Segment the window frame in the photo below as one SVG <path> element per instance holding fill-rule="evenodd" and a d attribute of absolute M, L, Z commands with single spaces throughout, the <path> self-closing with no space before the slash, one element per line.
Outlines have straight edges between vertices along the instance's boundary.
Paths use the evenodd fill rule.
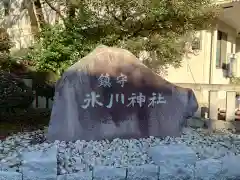
<path fill-rule="evenodd" d="M 227 54 L 227 44 L 228 34 L 222 31 L 218 30 L 217 31 L 217 37 L 216 54 L 216 58 L 215 60 L 216 64 L 216 68 L 222 68 L 224 62 L 226 62 Z"/>

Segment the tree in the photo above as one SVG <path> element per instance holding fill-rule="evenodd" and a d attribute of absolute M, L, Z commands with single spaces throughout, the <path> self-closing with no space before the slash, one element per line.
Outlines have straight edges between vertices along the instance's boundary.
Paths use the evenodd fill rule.
<path fill-rule="evenodd" d="M 42 8 L 42 4 L 41 4 L 40 0 L 34 0 L 33 3 L 34 1 L 34 6 L 36 11 L 36 15 L 38 18 L 39 24 L 41 29 L 42 28 L 44 27 L 46 23 L 44 17 Z"/>
<path fill-rule="evenodd" d="M 9 14 L 9 9 L 10 11 L 9 5 L 10 7 L 10 2 L 6 0 L 3 1 L 4 11 L 4 16 L 8 16 Z"/>
<path fill-rule="evenodd" d="M 86 0 L 83 6 L 85 7 L 92 2 L 92 8 L 95 11 L 88 9 L 91 13 L 89 18 L 85 19 L 88 23 L 77 23 L 76 25 L 83 29 L 83 27 L 89 27 L 80 33 L 87 37 L 99 38 L 97 40 L 108 45 L 115 45 L 126 48 L 133 52 L 138 56 L 140 51 L 146 50 L 151 54 L 151 58 L 146 59 L 145 63 L 149 66 L 155 67 L 167 65 L 179 66 L 184 52 L 183 46 L 187 40 L 182 37 L 190 37 L 190 35 L 198 30 L 209 29 L 213 23 L 218 14 L 218 10 L 211 0 L 204 0 L 200 1 L 194 0 L 136 0 L 129 1 L 123 0 L 114 0 L 90 1 Z M 79 21 L 81 22 L 81 12 L 79 15 Z M 100 16 L 98 12 L 105 11 Z M 95 27 L 91 27 L 93 23 Z"/>
<path fill-rule="evenodd" d="M 22 9 L 27 9 L 28 14 L 30 22 L 31 30 L 31 32 L 35 40 L 37 40 L 39 38 L 40 34 L 39 34 L 40 32 L 38 23 L 38 19 L 34 11 L 34 5 L 32 1 L 30 0 L 23 0 L 22 5 Z"/>
<path fill-rule="evenodd" d="M 196 31 L 204 29 L 210 29 L 214 23 L 219 13 L 219 8 L 209 0 L 133 0 L 129 1 L 123 0 L 77 0 L 71 1 L 74 6 L 74 17 L 74 21 L 71 21 L 63 15 L 59 16 L 62 17 L 66 28 L 58 32 L 63 37 L 58 37 L 57 44 L 63 47 L 59 49 L 53 48 L 50 50 L 52 55 L 57 53 L 59 58 L 59 50 L 66 48 L 78 52 L 80 57 L 84 56 L 98 44 L 104 44 L 110 46 L 116 46 L 128 49 L 138 57 L 141 51 L 145 51 L 149 52 L 150 56 L 144 60 L 144 63 L 155 70 L 157 70 L 159 66 L 164 67 L 171 65 L 178 68 L 181 64 L 182 57 L 185 53 L 184 46 L 187 40 L 185 37 L 190 37 Z M 56 63 L 53 57 L 49 62 L 45 55 L 40 64 L 48 62 Z M 70 62 L 70 56 L 64 56 L 64 62 Z M 49 50 L 50 43 L 44 48 Z M 66 40 L 62 41 L 63 38 Z"/>

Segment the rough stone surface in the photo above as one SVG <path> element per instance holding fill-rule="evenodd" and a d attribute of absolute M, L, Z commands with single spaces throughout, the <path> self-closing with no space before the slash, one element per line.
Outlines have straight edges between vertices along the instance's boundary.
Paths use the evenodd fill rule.
<path fill-rule="evenodd" d="M 126 178 L 126 169 L 124 168 L 116 168 L 109 166 L 110 167 L 104 166 L 97 166 L 99 167 L 94 167 L 93 174 L 94 180 L 125 180 Z"/>
<path fill-rule="evenodd" d="M 227 156 L 226 156 L 220 159 L 222 162 L 222 167 L 221 176 L 225 178 L 240 179 L 240 165 L 239 167 L 240 159 L 240 155 L 235 155 L 237 156 L 231 155 Z"/>
<path fill-rule="evenodd" d="M 129 168 L 128 167 L 127 174 L 127 180 L 157 180 L 159 175 L 159 167 L 154 165 L 144 165 L 140 166 L 137 166 Z"/>
<path fill-rule="evenodd" d="M 196 162 L 195 171 L 195 179 L 198 180 L 207 180 L 220 179 L 221 175 L 222 166 L 222 162 L 220 160 L 214 159 L 207 159 L 205 160 L 201 160 Z"/>
<path fill-rule="evenodd" d="M 55 180 L 57 177 L 57 151 L 56 147 L 53 146 L 53 147 L 43 151 L 39 151 L 25 152 L 23 155 L 23 162 L 22 167 L 23 179 L 26 180 Z"/>
<path fill-rule="evenodd" d="M 187 120 L 187 123 L 189 127 L 196 128 L 203 128 L 205 123 L 203 119 L 197 118 L 191 118 Z"/>
<path fill-rule="evenodd" d="M 176 166 L 174 165 L 179 165 L 194 164 L 197 160 L 197 156 L 195 152 L 189 147 L 185 145 L 181 144 L 176 144 L 174 145 L 161 145 L 153 147 L 150 148 L 148 153 L 150 157 L 151 157 L 155 164 L 159 165 L 163 165 L 170 164 Z"/>
<path fill-rule="evenodd" d="M 75 173 L 69 174 L 59 175 L 57 178 L 57 180 L 92 180 L 92 172 L 78 172 L 80 173 Z"/>
<path fill-rule="evenodd" d="M 13 172 L 0 171 L 0 180 L 22 180 L 22 174 L 21 173 Z"/>
<path fill-rule="evenodd" d="M 176 166 L 169 164 L 171 165 L 164 164 L 166 165 L 161 165 L 160 167 L 159 180 L 193 180 L 194 178 L 194 166 L 192 165 L 179 165 L 181 166 L 175 165 Z"/>
<path fill-rule="evenodd" d="M 66 71 L 56 84 L 55 93 L 55 97 L 47 137 L 49 141 L 60 140 L 68 141 L 81 140 L 93 140 L 123 138 L 141 138 L 151 136 L 165 137 L 166 136 L 180 136 L 183 125 L 186 125 L 185 118 L 192 117 L 198 108 L 198 104 L 194 92 L 190 89 L 181 88 L 167 81 L 153 72 L 139 61 L 133 54 L 126 50 L 117 48 L 112 48 L 104 46 L 99 46 L 92 52 L 80 60 Z M 120 84 L 118 80 L 124 80 L 125 77 L 127 82 L 122 82 L 125 84 Z M 92 101 L 86 106 L 90 99 L 100 102 Z M 130 105 L 132 98 L 134 105 Z M 150 104 L 154 101 L 154 105 Z M 106 81 L 99 81 L 104 79 Z"/>

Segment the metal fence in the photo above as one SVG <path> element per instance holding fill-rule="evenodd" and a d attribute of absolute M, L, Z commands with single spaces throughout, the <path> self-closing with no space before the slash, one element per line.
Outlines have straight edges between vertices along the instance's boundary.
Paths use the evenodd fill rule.
<path fill-rule="evenodd" d="M 51 110 L 53 102 L 53 98 L 49 98 L 42 96 L 38 96 L 37 92 L 36 94 L 35 92 L 35 98 L 32 104 L 32 107 L 35 108 L 50 108 Z M 27 86 L 31 87 L 32 89 L 32 79 L 23 79 L 23 80 Z"/>

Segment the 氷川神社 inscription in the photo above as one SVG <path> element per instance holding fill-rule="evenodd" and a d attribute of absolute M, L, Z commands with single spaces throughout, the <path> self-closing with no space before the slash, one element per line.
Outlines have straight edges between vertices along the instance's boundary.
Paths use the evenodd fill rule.
<path fill-rule="evenodd" d="M 166 101 L 162 95 L 161 93 L 155 93 L 153 92 L 151 97 L 147 98 L 146 97 L 143 93 L 139 92 L 140 93 L 132 93 L 131 97 L 125 98 L 124 94 L 120 93 L 121 94 L 110 94 L 110 99 L 108 104 L 106 105 L 99 101 L 100 95 L 101 94 L 98 94 L 94 91 L 93 91 L 85 95 L 84 103 L 81 107 L 84 109 L 86 109 L 89 107 L 105 106 L 110 109 L 113 105 L 113 103 L 120 103 L 125 105 L 128 107 L 140 106 L 141 107 L 145 104 L 143 103 L 148 103 L 148 107 L 152 107 L 156 105 L 157 104 L 162 104 L 166 103 Z M 106 74 L 101 74 L 99 78 L 98 79 L 98 86 L 101 87 L 111 87 L 110 75 Z M 119 77 L 118 75 L 116 82 L 122 87 L 124 87 L 124 85 L 127 81 L 127 76 L 123 74 L 122 73 Z"/>

